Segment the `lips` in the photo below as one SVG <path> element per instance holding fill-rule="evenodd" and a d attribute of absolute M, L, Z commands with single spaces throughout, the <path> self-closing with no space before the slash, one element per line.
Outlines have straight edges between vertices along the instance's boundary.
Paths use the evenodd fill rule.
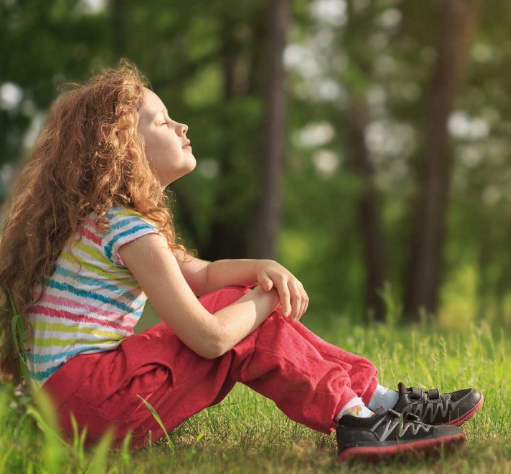
<path fill-rule="evenodd" d="M 190 145 L 190 144 L 191 143 L 189 139 L 183 146 L 183 148 Z"/>

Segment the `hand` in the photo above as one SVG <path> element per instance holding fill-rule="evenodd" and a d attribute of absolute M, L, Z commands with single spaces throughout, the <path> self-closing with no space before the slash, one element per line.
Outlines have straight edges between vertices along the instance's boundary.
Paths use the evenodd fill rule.
<path fill-rule="evenodd" d="M 274 286 L 280 295 L 282 312 L 285 317 L 289 316 L 291 321 L 297 322 L 305 312 L 308 306 L 309 300 L 308 296 L 301 282 L 294 277 L 290 272 L 276 261 L 267 259 L 256 260 L 257 281 L 265 291 L 270 291 Z"/>

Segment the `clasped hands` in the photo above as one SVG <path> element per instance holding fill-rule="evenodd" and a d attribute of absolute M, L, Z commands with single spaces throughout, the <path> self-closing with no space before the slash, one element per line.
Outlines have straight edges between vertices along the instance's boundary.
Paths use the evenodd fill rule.
<path fill-rule="evenodd" d="M 284 267 L 276 261 L 267 259 L 256 260 L 256 269 L 257 281 L 265 291 L 270 291 L 274 286 L 279 294 L 281 302 L 282 314 L 294 322 L 298 321 L 305 312 L 308 306 L 309 298 L 301 282 L 297 279 Z"/>

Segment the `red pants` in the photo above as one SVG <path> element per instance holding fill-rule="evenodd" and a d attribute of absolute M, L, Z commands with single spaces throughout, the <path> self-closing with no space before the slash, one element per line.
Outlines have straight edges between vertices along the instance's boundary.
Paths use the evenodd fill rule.
<path fill-rule="evenodd" d="M 111 424 L 115 430 L 114 447 L 119 448 L 128 431 L 133 430 L 130 448 L 134 450 L 147 446 L 149 431 L 153 442 L 165 435 L 162 429 L 137 394 L 149 402 L 159 415 L 167 431 L 171 431 L 187 419 L 204 409 L 221 402 L 238 381 L 277 403 L 277 407 L 291 419 L 320 432 L 330 434 L 337 424 L 332 420 L 349 400 L 358 395 L 368 404 L 377 384 L 377 369 L 371 362 L 364 358 L 345 351 L 323 340 L 299 322 L 292 322 L 282 316 L 280 306 L 255 330 L 226 353 L 214 360 L 200 357 L 181 341 L 165 322 L 161 322 L 139 334 L 128 337 L 115 350 L 74 356 L 54 373 L 42 387 L 55 404 L 64 438 L 70 441 L 73 433 L 70 417 L 72 411 L 80 428 L 87 426 L 86 447 L 96 441 Z M 202 305 L 212 313 L 233 303 L 251 289 L 246 287 L 231 285 L 198 298 Z"/>

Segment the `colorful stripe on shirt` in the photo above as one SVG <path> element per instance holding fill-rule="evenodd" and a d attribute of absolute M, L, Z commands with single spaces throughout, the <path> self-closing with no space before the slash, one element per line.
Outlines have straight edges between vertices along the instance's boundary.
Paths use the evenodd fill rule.
<path fill-rule="evenodd" d="M 65 246 L 58 259 L 54 273 L 45 283 L 45 294 L 39 302 L 30 308 L 29 319 L 35 331 L 25 350 L 30 376 L 42 384 L 66 362 L 77 354 L 87 354 L 116 349 L 124 339 L 134 334 L 134 328 L 143 311 L 147 297 L 119 255 L 121 246 L 149 233 L 159 233 L 157 227 L 141 214 L 133 210 L 114 206 L 106 214 L 110 221 L 109 230 L 101 234 L 94 224 L 95 212 L 83 221 L 71 239 L 71 249 Z M 39 296 L 40 288 L 35 288 L 34 296 Z"/>

